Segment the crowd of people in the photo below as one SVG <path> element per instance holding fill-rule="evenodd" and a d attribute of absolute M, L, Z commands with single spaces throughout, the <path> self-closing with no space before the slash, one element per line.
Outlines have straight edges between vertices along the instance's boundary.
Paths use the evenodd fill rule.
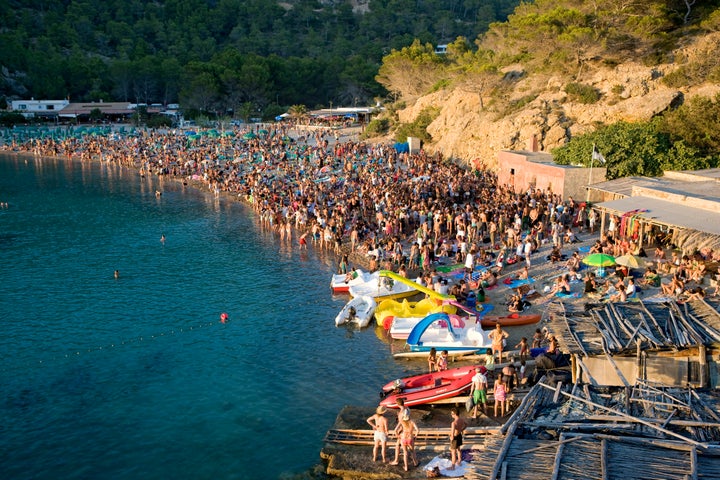
<path fill-rule="evenodd" d="M 350 275 L 348 254 L 370 258 L 370 270 L 382 267 L 407 276 L 408 271 L 418 272 L 426 285 L 466 302 L 484 301 L 484 288 L 493 288 L 507 265 L 523 265 L 513 279 L 529 280 L 534 257 L 545 243 L 551 245 L 548 263 L 565 267 L 545 296 L 571 294 L 571 284 L 584 276 L 584 294 L 602 296 L 609 301 L 625 301 L 643 288 L 659 288 L 666 295 L 702 298 L 707 294 L 701 283 L 707 277 L 706 260 L 715 260 L 719 252 L 681 256 L 675 251 L 666 259 L 667 248 L 658 247 L 651 260 L 636 240 L 618 233 L 619 218 L 611 218 L 608 227 L 587 253 L 606 253 L 617 257 L 629 253 L 654 261 L 641 278 L 635 278 L 626 270 L 618 269 L 613 280 L 602 279 L 583 265 L 580 253 L 572 246 L 584 232 L 595 235 L 599 214 L 584 202 L 564 198 L 550 190 L 531 188 L 517 192 L 513 186 L 499 184 L 496 176 L 490 169 L 470 169 L 436 154 L 399 152 L 390 146 L 345 139 L 329 129 L 305 130 L 279 123 L 266 130 L 257 125 L 253 132 L 237 129 L 220 136 L 187 135 L 182 131 L 145 130 L 138 133 L 59 139 L 46 138 L 1 146 L 4 151 L 25 152 L 43 156 L 64 156 L 116 164 L 137 170 L 139 175 L 168 177 L 203 185 L 217 196 L 223 192 L 253 206 L 263 227 L 275 230 L 283 240 L 296 241 L 300 250 L 311 246 L 337 253 L 342 271 Z M 387 461 L 386 448 L 391 435 L 396 436 L 395 465 L 402 453 L 405 471 L 418 461 L 413 448 L 418 429 L 408 409 L 400 406 L 395 429 L 391 431 L 382 406 L 367 421 L 374 431 L 373 461 Z M 491 334 L 492 346 L 482 367 L 478 369 L 472 385 L 473 418 L 486 409 L 489 377 L 493 377 L 496 359 L 501 363 L 508 336 L 499 326 Z M 512 364 L 494 376 L 493 388 L 495 416 L 506 415 L 508 394 L 523 378 Z M 462 434 L 467 425 L 454 409 L 450 431 L 452 469 L 461 464 Z M 432 270 L 439 260 L 462 264 L 467 276 L 451 286 Z M 508 304 L 509 311 L 518 312 L 529 306 L 525 291 L 518 289 Z M 447 369 L 447 351 L 427 357 L 430 371 Z M 532 340 L 533 349 L 543 344 L 551 351 L 557 350 L 557 340 L 537 333 Z M 525 337 L 515 347 L 526 357 L 530 348 Z M 487 267 L 478 279 L 472 275 L 478 265 Z"/>
<path fill-rule="evenodd" d="M 90 136 L 60 140 L 46 138 L 3 146 L 6 150 L 30 152 L 45 156 L 71 156 L 86 160 L 95 159 L 135 168 L 143 175 L 169 176 L 202 183 L 215 193 L 227 192 L 253 205 L 259 214 L 263 225 L 321 248 L 342 252 L 375 252 L 381 261 L 389 258 L 396 267 L 403 262 L 410 269 L 430 269 L 437 257 L 457 258 L 461 263 L 472 250 L 477 260 L 487 259 L 487 251 L 507 251 L 505 258 L 509 261 L 517 251 L 529 262 L 527 252 L 536 251 L 543 239 L 557 231 L 564 232 L 575 222 L 590 229 L 589 209 L 571 198 L 566 202 L 557 194 L 538 188 L 516 193 L 511 187 L 498 184 L 496 177 L 490 170 L 472 170 L 436 155 L 400 153 L 390 146 L 338 139 L 328 130 L 300 132 L 281 124 L 270 130 L 257 129 L 252 136 L 241 130 L 217 137 L 195 135 L 192 139 L 180 131 L 145 130 L 132 135 L 115 133 L 106 137 Z M 529 234 L 524 241 L 521 232 Z"/>

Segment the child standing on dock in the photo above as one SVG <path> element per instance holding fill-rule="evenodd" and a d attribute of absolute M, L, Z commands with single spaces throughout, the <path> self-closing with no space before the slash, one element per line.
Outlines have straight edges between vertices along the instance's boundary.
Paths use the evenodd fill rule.
<path fill-rule="evenodd" d="M 443 350 L 437 360 L 437 371 L 444 371 L 448 369 L 448 354 L 449 354 L 447 350 Z"/>
<path fill-rule="evenodd" d="M 452 408 L 451 413 L 452 421 L 450 429 L 450 438 L 451 444 L 450 448 L 452 465 L 448 470 L 454 470 L 456 466 L 460 467 L 462 460 L 461 451 L 461 447 L 463 443 L 463 433 L 467 426 L 466 422 L 459 416 L 457 408 Z"/>
<path fill-rule="evenodd" d="M 520 341 L 514 348 L 519 349 L 520 361 L 527 360 L 530 352 L 528 342 L 526 337 L 522 337 Z"/>
<path fill-rule="evenodd" d="M 507 389 L 506 384 L 502 375 L 500 375 L 496 381 L 494 387 L 494 414 L 497 418 L 498 414 L 498 407 L 500 407 L 500 416 L 504 416 L 506 411 Z"/>
<path fill-rule="evenodd" d="M 437 359 L 437 353 L 435 348 L 434 347 L 430 349 L 430 350 L 428 358 L 428 365 L 429 373 L 435 372 L 437 369 L 438 360 Z"/>
<path fill-rule="evenodd" d="M 376 413 L 367 419 L 367 423 L 371 426 L 374 431 L 373 463 L 377 461 L 377 451 L 380 446 L 381 449 L 381 454 L 382 462 L 386 463 L 386 451 L 388 436 L 388 422 L 384 415 L 386 409 L 383 405 L 376 408 Z"/>

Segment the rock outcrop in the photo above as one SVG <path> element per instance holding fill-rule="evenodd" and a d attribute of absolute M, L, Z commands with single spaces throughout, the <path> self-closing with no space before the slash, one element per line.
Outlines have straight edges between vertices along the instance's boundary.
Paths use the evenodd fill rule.
<path fill-rule="evenodd" d="M 524 150 L 535 137 L 538 150 L 547 152 L 566 143 L 574 136 L 595 130 L 598 126 L 611 124 L 620 121 L 646 121 L 668 109 L 679 105 L 694 95 L 713 97 L 720 91 L 720 84 L 706 84 L 680 89 L 668 87 L 662 80 L 664 76 L 680 67 L 680 63 L 657 66 L 647 66 L 636 63 L 625 63 L 611 69 L 600 65 L 587 73 L 578 82 L 592 87 L 601 95 L 597 102 L 590 104 L 576 103 L 565 92 L 565 86 L 571 81 L 564 78 L 526 75 L 520 66 L 514 66 L 505 73 L 513 78 L 507 82 L 509 90 L 502 101 L 488 97 L 481 99 L 478 93 L 464 91 L 459 88 L 438 91 L 420 98 L 413 104 L 399 113 L 400 122 L 410 122 L 425 108 L 430 106 L 439 107 L 441 113 L 426 129 L 433 139 L 423 147 L 430 152 L 440 152 L 446 157 L 456 158 L 470 163 L 480 161 L 491 167 L 495 166 L 498 152 L 505 149 Z M 675 55 L 684 62 L 692 61 L 694 52 L 720 48 L 720 34 L 712 34 L 703 37 Z M 511 101 L 530 99 L 521 109 L 511 112 Z"/>

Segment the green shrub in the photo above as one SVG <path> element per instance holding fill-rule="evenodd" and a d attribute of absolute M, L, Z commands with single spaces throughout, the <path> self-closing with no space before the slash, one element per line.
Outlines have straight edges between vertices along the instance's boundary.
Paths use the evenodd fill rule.
<path fill-rule="evenodd" d="M 147 125 L 148 127 L 153 128 L 169 127 L 172 126 L 172 122 L 171 118 L 165 115 L 153 115 L 148 118 Z"/>
<path fill-rule="evenodd" d="M 431 136 L 427 131 L 427 126 L 440 114 L 440 109 L 436 107 L 427 107 L 421 111 L 413 122 L 400 124 L 396 130 L 395 135 L 396 142 L 405 142 L 409 136 L 416 137 L 426 142 L 432 140 Z"/>
<path fill-rule="evenodd" d="M 569 96 L 571 101 L 573 101 L 584 104 L 593 104 L 600 100 L 601 95 L 598 90 L 591 86 L 578 83 L 570 83 L 565 86 L 565 91 Z"/>
<path fill-rule="evenodd" d="M 0 112 L 0 125 L 7 127 L 15 125 L 21 125 L 29 122 L 23 115 L 19 113 L 9 112 Z"/>
<path fill-rule="evenodd" d="M 363 134 L 363 138 L 370 138 L 386 134 L 389 129 L 389 120 L 385 118 L 380 119 L 375 119 L 369 122 L 365 129 Z"/>
<path fill-rule="evenodd" d="M 538 95 L 536 94 L 529 94 L 517 99 L 510 101 L 506 114 L 521 110 L 522 109 L 536 99 Z"/>

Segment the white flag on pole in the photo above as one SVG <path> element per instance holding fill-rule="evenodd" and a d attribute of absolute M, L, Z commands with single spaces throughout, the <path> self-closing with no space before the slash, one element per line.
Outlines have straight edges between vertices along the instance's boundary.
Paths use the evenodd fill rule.
<path fill-rule="evenodd" d="M 598 151 L 597 150 L 593 144 L 592 159 L 592 160 L 597 161 L 598 161 L 603 164 L 607 163 L 603 155 Z"/>

